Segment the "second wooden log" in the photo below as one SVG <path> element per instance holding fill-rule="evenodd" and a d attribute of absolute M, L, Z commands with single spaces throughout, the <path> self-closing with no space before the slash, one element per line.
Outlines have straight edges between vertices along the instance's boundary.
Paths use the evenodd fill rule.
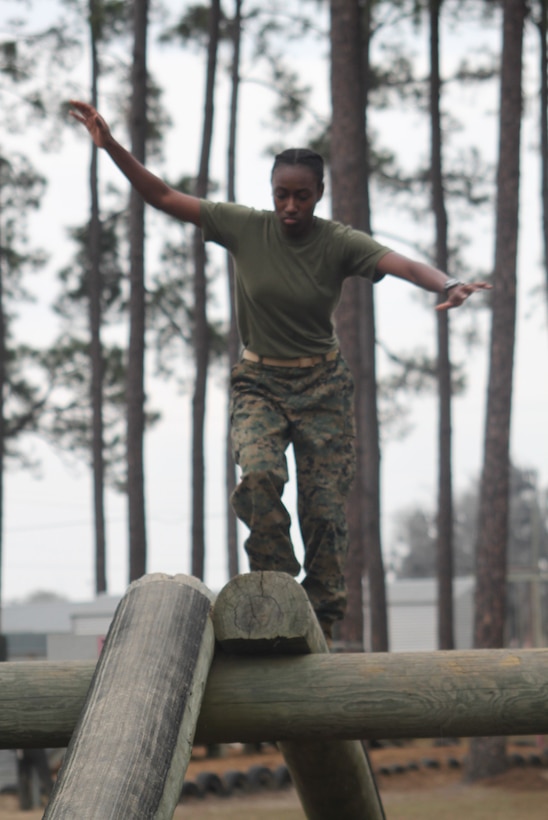
<path fill-rule="evenodd" d="M 254 572 L 233 578 L 218 595 L 214 610 L 214 623 L 217 642 L 226 652 L 247 655 L 328 653 L 327 644 L 305 591 L 289 574 L 275 572 Z M 283 754 L 308 820 L 357 820 L 384 820 L 385 816 L 372 769 L 363 745 L 359 740 L 335 740 L 327 738 L 320 740 L 283 741 L 278 744 Z"/>
<path fill-rule="evenodd" d="M 214 650 L 214 633 L 211 619 L 212 595 L 202 583 L 191 577 L 153 574 L 132 583 L 117 608 L 82 711 L 44 817 L 48 820 L 137 820 L 145 817 L 154 820 L 170 820 L 180 797 L 204 690 Z"/>
<path fill-rule="evenodd" d="M 503 649 L 398 653 L 313 654 L 305 656 L 269 657 L 234 657 L 218 651 L 210 669 L 195 736 L 196 744 L 227 743 L 256 743 L 261 741 L 338 738 L 399 739 L 548 734 L 548 649 Z M 83 707 L 96 665 L 90 661 L 20 661 L 0 663 L 0 749 L 64 747 L 68 744 Z"/>

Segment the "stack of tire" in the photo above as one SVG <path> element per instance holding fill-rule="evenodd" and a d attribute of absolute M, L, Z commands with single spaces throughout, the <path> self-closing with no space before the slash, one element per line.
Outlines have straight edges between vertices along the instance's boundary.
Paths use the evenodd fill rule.
<path fill-rule="evenodd" d="M 184 780 L 181 798 L 203 798 L 209 795 L 214 795 L 220 797 L 255 793 L 262 790 L 278 790 L 288 788 L 291 784 L 290 774 L 286 766 L 282 764 L 273 770 L 263 765 L 252 766 L 246 773 L 239 770 L 229 770 L 221 775 L 210 772 L 202 772 L 197 775 L 194 780 Z"/>

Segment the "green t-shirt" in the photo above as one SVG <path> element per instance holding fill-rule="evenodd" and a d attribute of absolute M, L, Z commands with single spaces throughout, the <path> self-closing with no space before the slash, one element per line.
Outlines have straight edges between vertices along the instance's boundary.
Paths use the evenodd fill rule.
<path fill-rule="evenodd" d="M 312 231 L 300 240 L 285 237 L 275 212 L 258 210 L 229 203 L 217 203 L 201 200 L 202 230 L 204 241 L 212 241 L 226 248 L 234 258 L 236 275 L 236 306 L 240 336 L 244 346 L 259 355 L 281 358 L 288 358 L 325 353 L 338 346 L 332 316 L 339 300 L 344 279 L 357 274 L 373 281 L 377 262 L 391 249 L 381 245 L 367 234 L 335 222 L 315 217 Z"/>

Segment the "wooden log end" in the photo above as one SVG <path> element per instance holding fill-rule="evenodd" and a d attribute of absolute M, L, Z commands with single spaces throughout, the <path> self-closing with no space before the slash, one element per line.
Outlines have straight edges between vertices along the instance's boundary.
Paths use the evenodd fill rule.
<path fill-rule="evenodd" d="M 213 603 L 216 597 L 201 580 L 193 576 L 181 573 L 173 575 L 166 574 L 166 573 L 157 572 L 146 574 L 132 582 L 129 586 L 127 592 L 149 584 L 162 583 L 178 584 L 192 588 L 199 592 L 206 597 Z"/>
<path fill-rule="evenodd" d="M 325 640 L 307 595 L 302 586 L 286 573 L 265 571 L 248 573 L 234 577 L 220 592 L 215 603 L 213 619 L 217 642 L 227 652 L 242 654 L 306 654 L 310 652 L 326 651 Z"/>

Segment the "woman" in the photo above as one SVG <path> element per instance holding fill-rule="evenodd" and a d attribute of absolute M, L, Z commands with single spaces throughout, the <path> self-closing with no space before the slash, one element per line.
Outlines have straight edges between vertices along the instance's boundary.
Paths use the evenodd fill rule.
<path fill-rule="evenodd" d="M 88 104 L 72 100 L 72 116 L 86 126 L 98 148 L 104 148 L 146 202 L 180 220 L 201 227 L 204 239 L 225 247 L 235 259 L 238 325 L 243 348 L 241 361 L 233 368 L 231 380 L 231 429 L 235 460 L 241 468 L 241 480 L 232 497 L 233 509 L 250 530 L 245 546 L 251 570 L 277 570 L 297 576 L 301 569 L 290 539 L 290 517 L 280 499 L 288 477 L 285 450 L 293 444 L 297 470 L 299 520 L 305 549 L 303 583 L 326 637 L 330 639 L 333 622 L 343 617 L 346 604 L 344 566 L 348 547 L 345 501 L 355 472 L 353 393 L 352 377 L 339 352 L 332 319 L 344 279 L 355 274 L 376 282 L 386 274 L 405 279 L 422 288 L 446 296 L 438 311 L 459 306 L 475 291 L 489 287 L 485 282 L 464 284 L 429 265 L 409 259 L 379 244 L 367 234 L 315 216 L 315 208 L 324 193 L 323 160 L 317 153 L 304 149 L 291 149 L 276 156 L 271 174 L 274 211 L 259 211 L 230 203 L 214 203 L 178 192 L 151 173 L 113 138 L 104 119 Z"/>

